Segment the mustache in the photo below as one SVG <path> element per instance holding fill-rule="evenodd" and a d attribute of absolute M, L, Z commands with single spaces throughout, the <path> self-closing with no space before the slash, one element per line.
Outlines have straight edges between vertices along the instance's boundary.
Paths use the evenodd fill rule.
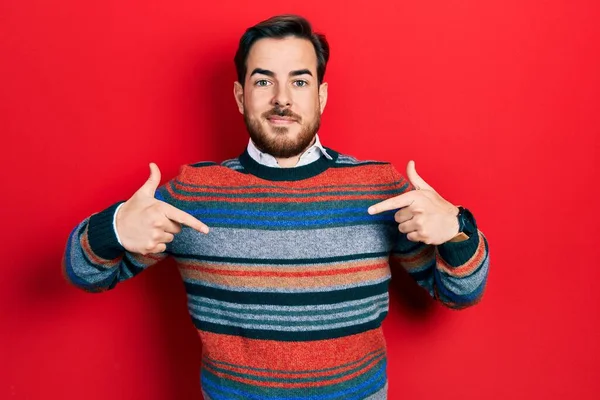
<path fill-rule="evenodd" d="M 290 109 L 286 108 L 281 108 L 277 107 L 264 113 L 262 115 L 263 118 L 267 119 L 273 116 L 286 117 L 291 118 L 299 122 L 302 118 L 300 116 L 292 112 Z"/>

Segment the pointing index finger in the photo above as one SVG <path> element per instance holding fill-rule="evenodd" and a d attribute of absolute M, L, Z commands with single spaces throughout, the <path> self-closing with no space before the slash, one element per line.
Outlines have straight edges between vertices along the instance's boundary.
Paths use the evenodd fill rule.
<path fill-rule="evenodd" d="M 398 209 L 409 206 L 415 200 L 414 191 L 410 191 L 394 197 L 387 199 L 376 204 L 368 208 L 368 213 L 372 215 L 391 210 Z"/>
<path fill-rule="evenodd" d="M 209 232 L 209 227 L 191 215 L 169 204 L 166 204 L 165 213 L 166 217 L 171 220 L 190 227 L 200 232 L 205 234 Z"/>

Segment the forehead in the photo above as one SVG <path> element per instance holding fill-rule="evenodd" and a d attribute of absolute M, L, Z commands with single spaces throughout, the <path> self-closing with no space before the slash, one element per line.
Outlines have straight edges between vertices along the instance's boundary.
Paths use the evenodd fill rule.
<path fill-rule="evenodd" d="M 264 38 L 255 42 L 251 48 L 247 60 L 247 71 L 251 72 L 255 68 L 260 68 L 270 70 L 277 74 L 286 74 L 292 70 L 309 69 L 316 76 L 317 57 L 314 47 L 309 40 L 293 37 L 287 37 L 285 38 Z"/>

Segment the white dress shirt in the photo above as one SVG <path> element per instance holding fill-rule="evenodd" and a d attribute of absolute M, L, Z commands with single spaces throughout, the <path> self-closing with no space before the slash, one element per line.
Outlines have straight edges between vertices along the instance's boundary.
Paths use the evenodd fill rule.
<path fill-rule="evenodd" d="M 300 157 L 298 163 L 293 167 L 300 167 L 311 163 L 317 160 L 323 155 L 331 161 L 332 158 L 321 144 L 318 134 L 315 135 L 315 143 L 304 152 Z M 268 167 L 281 168 L 278 163 L 275 157 L 267 153 L 261 152 L 255 145 L 250 138 L 247 148 L 247 151 L 251 158 L 252 158 L 259 163 Z"/>

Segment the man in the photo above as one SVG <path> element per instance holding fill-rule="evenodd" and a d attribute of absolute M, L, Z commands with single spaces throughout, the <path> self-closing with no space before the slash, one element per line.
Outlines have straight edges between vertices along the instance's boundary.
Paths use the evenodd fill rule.
<path fill-rule="evenodd" d="M 386 353 L 381 324 L 388 311 L 389 256 L 394 257 L 429 294 L 451 308 L 463 308 L 475 304 L 483 293 L 489 264 L 487 242 L 469 211 L 445 200 L 417 174 L 414 162 L 409 162 L 405 178 L 390 163 L 358 160 L 323 146 L 317 134 L 329 87 L 323 80 L 330 51 L 325 37 L 312 32 L 309 23 L 299 16 L 276 16 L 245 31 L 235 57 L 238 79 L 234 84 L 234 96 L 250 135 L 248 146 L 239 157 L 219 163 L 205 162 L 182 166 L 178 176 L 161 186 L 158 166 L 150 164 L 150 178 L 127 202 L 120 202 L 82 221 L 70 234 L 64 258 L 65 275 L 74 284 L 88 291 L 105 291 L 168 256 L 175 258 L 185 284 L 190 315 L 203 344 L 201 382 L 205 399 L 251 398 L 383 399 L 387 398 Z"/>

